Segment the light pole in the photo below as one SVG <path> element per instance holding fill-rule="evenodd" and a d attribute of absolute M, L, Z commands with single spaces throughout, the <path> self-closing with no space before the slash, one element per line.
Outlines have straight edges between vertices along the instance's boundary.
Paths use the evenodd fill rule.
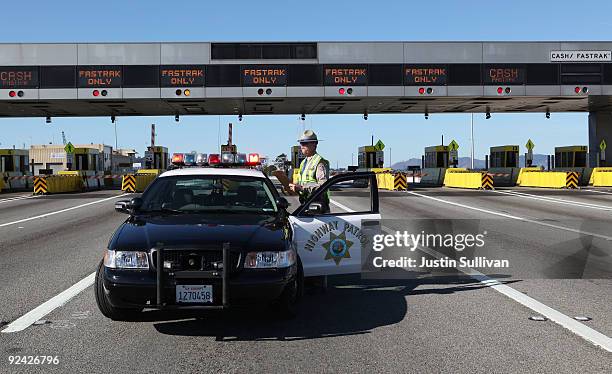
<path fill-rule="evenodd" d="M 474 169 L 474 120 L 473 113 L 471 113 L 471 169 Z"/>

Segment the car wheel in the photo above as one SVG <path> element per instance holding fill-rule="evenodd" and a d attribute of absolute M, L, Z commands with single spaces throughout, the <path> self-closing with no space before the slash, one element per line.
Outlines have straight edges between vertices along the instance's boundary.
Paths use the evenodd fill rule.
<path fill-rule="evenodd" d="M 288 284 L 280 297 L 275 303 L 274 307 L 279 316 L 283 318 L 292 318 L 297 315 L 299 304 L 303 295 L 303 280 L 304 282 L 303 270 L 301 262 L 298 257 L 298 269 L 296 276 L 292 282 Z"/>
<path fill-rule="evenodd" d="M 133 320 L 139 315 L 142 310 L 141 308 L 136 308 L 130 309 L 113 307 L 110 303 L 104 286 L 103 277 L 104 268 L 103 261 L 101 261 L 96 273 L 95 282 L 95 298 L 99 309 L 104 316 L 113 320 L 122 321 Z"/>

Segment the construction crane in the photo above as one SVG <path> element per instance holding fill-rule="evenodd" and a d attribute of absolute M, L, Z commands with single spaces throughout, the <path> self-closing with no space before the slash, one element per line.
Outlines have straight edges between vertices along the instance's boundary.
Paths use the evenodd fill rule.
<path fill-rule="evenodd" d="M 63 144 L 65 145 L 67 144 L 66 137 L 64 131 L 61 132 Z"/>

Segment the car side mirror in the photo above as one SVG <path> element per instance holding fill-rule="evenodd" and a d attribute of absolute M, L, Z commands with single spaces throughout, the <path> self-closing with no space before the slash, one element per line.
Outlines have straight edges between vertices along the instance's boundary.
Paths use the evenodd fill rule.
<path fill-rule="evenodd" d="M 121 200 L 115 202 L 115 211 L 122 213 L 129 213 L 128 208 L 128 204 L 129 206 L 130 202 L 129 200 Z"/>
<path fill-rule="evenodd" d="M 321 203 L 317 202 L 311 202 L 306 211 L 308 215 L 318 215 L 323 213 L 323 206 Z"/>
<path fill-rule="evenodd" d="M 136 198 L 132 198 L 127 207 L 129 209 L 130 213 L 133 213 L 139 210 L 142 206 L 143 202 L 142 198 L 138 197 L 134 197 Z"/>
<path fill-rule="evenodd" d="M 280 197 L 276 199 L 276 204 L 279 209 L 287 210 L 289 208 L 289 204 L 287 200 L 283 197 Z"/>

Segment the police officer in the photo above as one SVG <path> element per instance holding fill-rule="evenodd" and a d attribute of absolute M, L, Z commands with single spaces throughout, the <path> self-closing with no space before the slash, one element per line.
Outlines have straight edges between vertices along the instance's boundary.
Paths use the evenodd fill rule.
<path fill-rule="evenodd" d="M 312 193 L 315 190 L 328 180 L 329 176 L 329 162 L 320 156 L 317 152 L 318 139 L 316 134 L 311 130 L 305 130 L 298 141 L 300 145 L 301 152 L 305 157 L 300 164 L 299 175 L 296 182 L 289 185 L 291 191 L 298 193 L 300 202 L 301 203 L 305 202 Z M 319 201 L 323 206 L 323 212 L 329 212 L 329 197 L 325 192 Z"/>

